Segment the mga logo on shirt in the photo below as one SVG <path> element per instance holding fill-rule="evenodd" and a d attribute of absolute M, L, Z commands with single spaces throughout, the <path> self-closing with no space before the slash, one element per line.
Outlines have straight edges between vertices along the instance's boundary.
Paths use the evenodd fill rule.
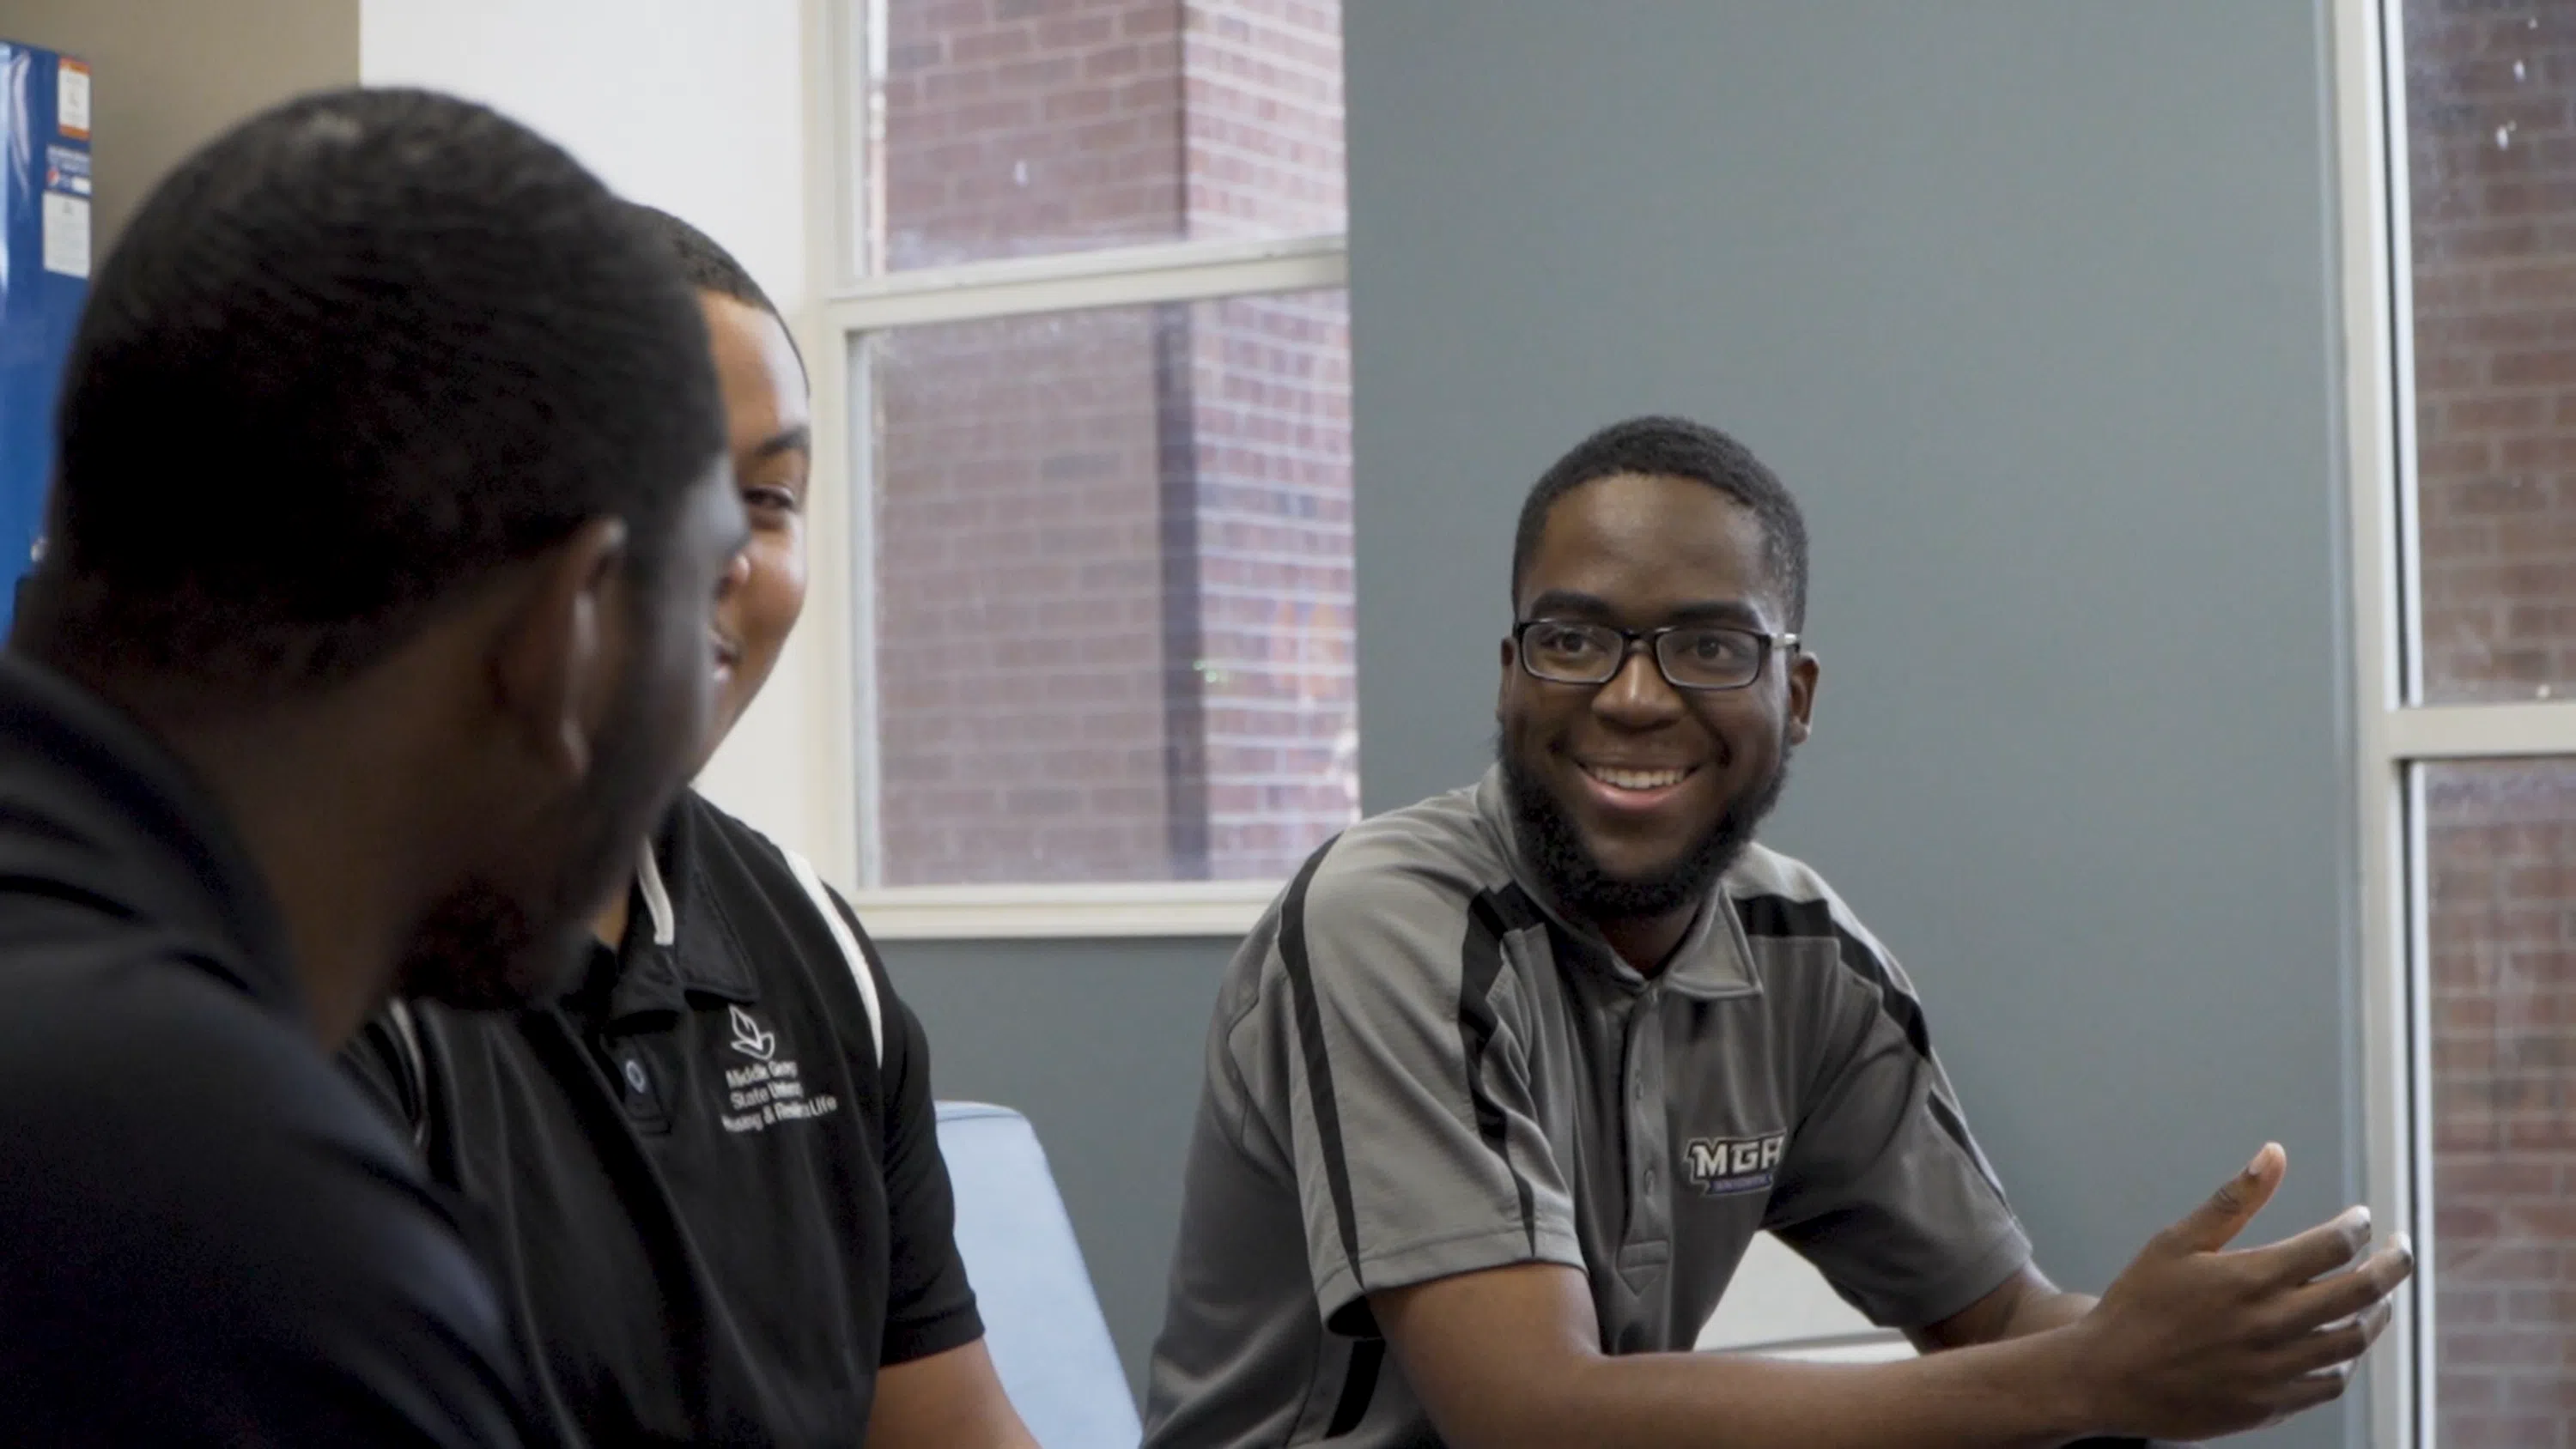
<path fill-rule="evenodd" d="M 1686 1142 L 1681 1150 L 1683 1177 L 1704 1195 L 1713 1196 L 1769 1190 L 1775 1182 L 1778 1164 L 1785 1148 L 1786 1133 L 1775 1133 L 1757 1137 L 1729 1139 L 1695 1138 Z"/>

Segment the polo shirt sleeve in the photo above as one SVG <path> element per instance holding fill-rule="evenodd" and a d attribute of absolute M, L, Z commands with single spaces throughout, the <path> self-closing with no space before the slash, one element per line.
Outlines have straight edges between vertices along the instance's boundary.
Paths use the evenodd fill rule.
<path fill-rule="evenodd" d="M 1309 862 L 1281 900 L 1256 1041 L 1234 1054 L 1251 1099 L 1266 1103 L 1296 1183 L 1315 1302 L 1329 1328 L 1351 1336 L 1377 1336 L 1367 1293 L 1530 1261 L 1583 1267 L 1565 1175 L 1546 1142 L 1531 1084 L 1527 1023 L 1503 958 L 1512 923 L 1489 894 L 1381 840 L 1349 837 Z"/>
<path fill-rule="evenodd" d="M 894 1366 L 976 1342 L 985 1332 L 954 1233 L 955 1207 L 951 1181 L 939 1147 L 928 1041 L 917 1016 L 895 994 L 892 981 L 849 907 L 835 895 L 833 901 L 860 945 L 883 1012 L 883 1055 L 880 1070 L 882 1117 L 881 1154 L 889 1224 L 887 1315 L 880 1356 L 881 1366 Z"/>
<path fill-rule="evenodd" d="M 1913 1329 L 1948 1318 L 1984 1297 L 2030 1260 L 2031 1248 L 1992 1169 L 1969 1133 L 1957 1097 L 1931 1048 L 1919 1000 L 1899 965 L 1834 902 L 1839 968 L 1818 972 L 1817 1047 L 1808 1092 L 1763 1224 L 1817 1266 L 1840 1294 L 1880 1325 Z"/>

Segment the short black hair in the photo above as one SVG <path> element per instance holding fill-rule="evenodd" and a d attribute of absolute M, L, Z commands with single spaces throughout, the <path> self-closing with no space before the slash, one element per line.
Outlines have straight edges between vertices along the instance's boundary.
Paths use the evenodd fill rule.
<path fill-rule="evenodd" d="M 681 501 L 721 453 L 725 430 L 701 311 L 668 251 L 603 184 L 554 144 L 483 106 L 420 90 L 331 91 L 289 102 L 245 122 L 190 158 L 152 192 L 99 270 L 68 360 L 48 535 L 21 632 L 41 654 L 120 674 L 263 693 L 346 680 L 400 645 L 463 587 L 603 516 L 627 521 L 631 566 L 649 580 L 672 542 Z"/>
<path fill-rule="evenodd" d="M 676 215 L 643 203 L 628 203 L 639 223 L 659 240 L 678 263 L 685 279 L 697 290 L 713 292 L 759 308 L 784 319 L 775 304 L 748 271 L 730 252 L 699 228 Z"/>
<path fill-rule="evenodd" d="M 1526 571 L 1537 550 L 1552 507 L 1568 493 L 1589 482 L 1616 475 L 1678 477 L 1700 482 L 1730 497 L 1753 514 L 1763 530 L 1765 566 L 1784 597 L 1789 631 L 1802 629 L 1807 594 L 1808 546 L 1803 516 L 1795 499 L 1777 477 L 1739 441 L 1714 427 L 1676 416 L 1650 415 L 1616 422 L 1590 435 L 1550 467 L 1528 493 L 1517 523 L 1511 582 L 1515 610 Z"/>
<path fill-rule="evenodd" d="M 735 257 L 701 229 L 671 213 L 640 203 L 629 203 L 641 223 L 664 243 L 693 287 L 763 310 L 777 320 L 802 369 L 804 362 L 792 328 L 772 299 Z"/>

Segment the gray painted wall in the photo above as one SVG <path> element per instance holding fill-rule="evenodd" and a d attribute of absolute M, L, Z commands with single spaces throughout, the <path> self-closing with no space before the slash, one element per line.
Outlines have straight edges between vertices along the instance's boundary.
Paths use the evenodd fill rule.
<path fill-rule="evenodd" d="M 2325 34 L 2312 0 L 1863 0 L 1565 4 L 1560 0 L 1367 0 L 1347 6 L 1364 795 L 1379 810 L 1466 780 L 1487 756 L 1512 515 L 1529 480 L 1591 426 L 1640 410 L 1681 410 L 1737 431 L 1802 494 L 1816 547 L 1809 634 L 1824 665 L 1816 725 L 1770 840 L 1817 863 L 1908 964 L 1980 1135 L 2060 1279 L 2096 1289 L 2155 1231 L 2276 1137 L 2292 1154 L 2290 1184 L 2255 1229 L 2267 1237 L 2322 1218 L 2360 1194 L 2347 936 L 2350 859 Z M 2332 1415 L 2279 1431 L 2267 1444 L 2340 1443 Z"/>
<path fill-rule="evenodd" d="M 931 1039 L 937 1095 L 1008 1104 L 1029 1116 L 1047 1152 L 1106 1316 L 1141 1403 L 1147 1358 L 1162 1315 L 1170 1249 L 1177 1232 L 1182 1164 L 1200 1084 L 1203 1043 L 1230 943 L 1190 940 L 1082 942 L 881 942 L 888 968 Z"/>

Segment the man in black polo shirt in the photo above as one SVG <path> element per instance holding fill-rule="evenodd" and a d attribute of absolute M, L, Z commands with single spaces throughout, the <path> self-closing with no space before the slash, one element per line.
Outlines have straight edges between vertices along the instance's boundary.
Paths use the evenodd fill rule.
<path fill-rule="evenodd" d="M 147 202 L 101 269 L 69 362 L 48 539 L 0 676 L 0 1437 L 24 1444 L 508 1445 L 528 1426 L 501 1303 L 402 1142 L 329 1060 L 392 986 L 462 1005 L 503 1005 L 554 987 L 588 918 L 686 767 L 711 710 L 710 603 L 745 524 L 720 454 L 720 414 L 699 313 L 671 262 L 605 189 L 559 150 L 483 108 L 414 91 L 322 94 L 257 117 L 184 164 Z"/>
<path fill-rule="evenodd" d="M 566 1432 L 599 1444 L 708 1443 L 994 1449 L 1031 1443 L 999 1384 L 955 1243 L 950 1185 L 937 1142 L 926 1042 L 847 908 L 800 859 L 691 791 L 634 854 L 634 887 L 596 922 L 589 974 L 565 998 L 509 1015 L 480 1015 L 409 1003 L 369 1025 L 349 1052 L 350 1065 L 402 1114 L 440 1182 L 459 1188 L 492 1219 L 494 1246 L 550 1417 Z M 719 696 L 708 756 L 763 685 L 802 609 L 809 468 L 807 379 L 784 324 L 753 278 L 712 240 L 677 218 L 645 212 L 698 291 L 712 341 L 738 487 L 752 530 L 718 600 Z"/>

